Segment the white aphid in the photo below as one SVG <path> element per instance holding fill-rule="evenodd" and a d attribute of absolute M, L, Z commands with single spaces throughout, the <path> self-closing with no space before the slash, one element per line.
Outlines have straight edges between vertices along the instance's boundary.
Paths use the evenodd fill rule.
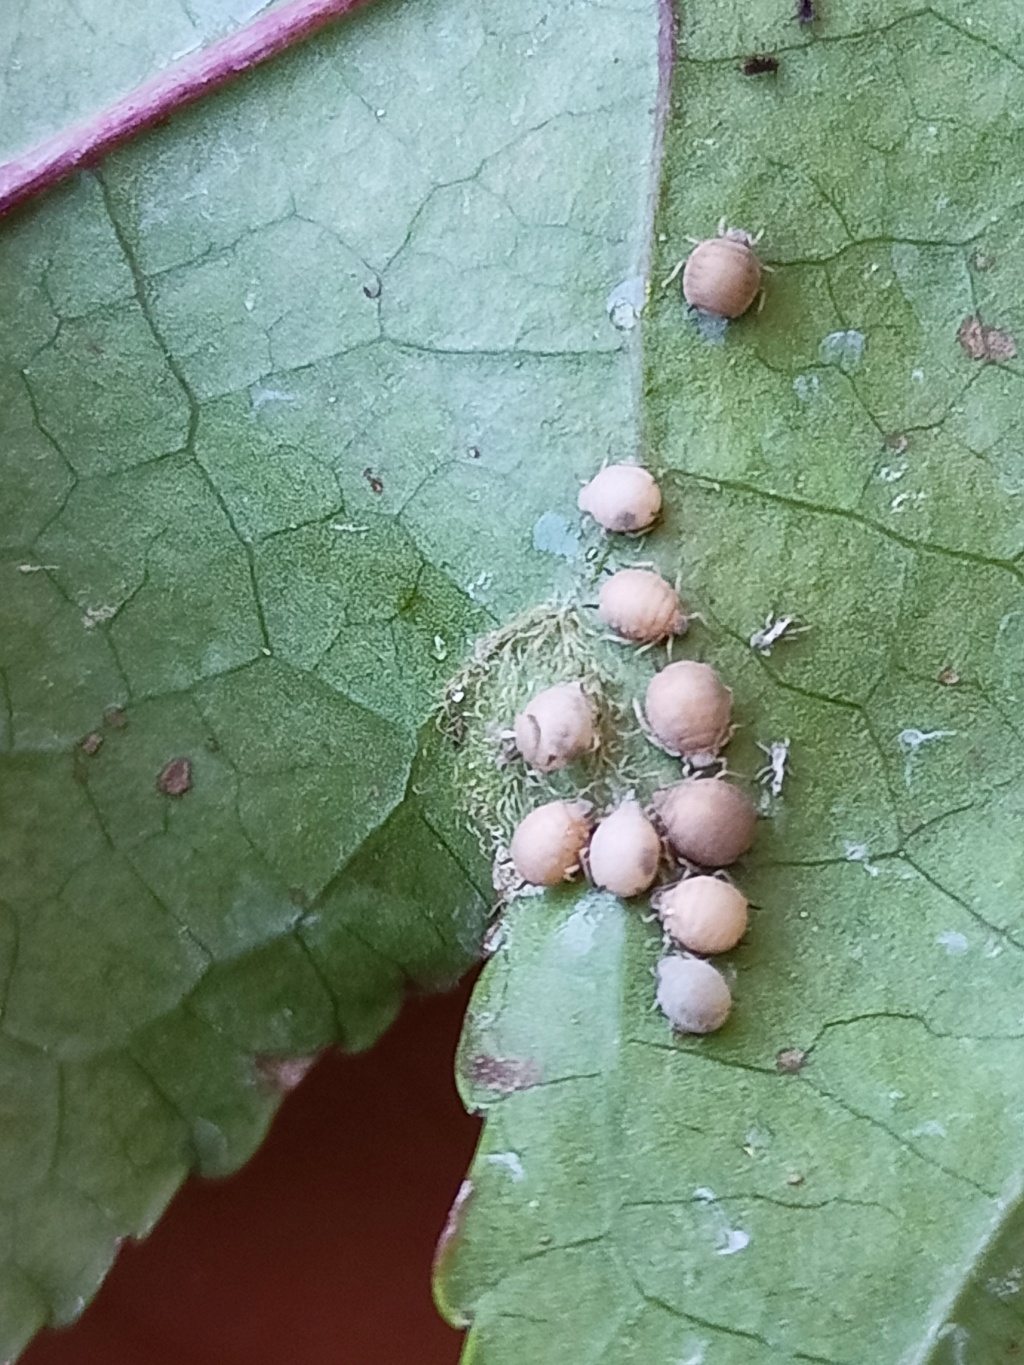
<path fill-rule="evenodd" d="M 768 788 L 774 798 L 781 795 L 787 771 L 790 743 L 790 739 L 786 739 L 774 741 L 768 746 L 758 743 L 758 747 L 768 758 L 767 764 L 758 771 L 757 779 Z"/>
<path fill-rule="evenodd" d="M 773 612 L 769 612 L 765 620 L 765 624 L 751 635 L 749 639 L 750 648 L 766 657 L 770 655 L 774 645 L 784 639 L 790 639 L 807 631 L 809 627 L 799 623 L 798 618 L 792 615 L 784 615 L 776 618 Z"/>

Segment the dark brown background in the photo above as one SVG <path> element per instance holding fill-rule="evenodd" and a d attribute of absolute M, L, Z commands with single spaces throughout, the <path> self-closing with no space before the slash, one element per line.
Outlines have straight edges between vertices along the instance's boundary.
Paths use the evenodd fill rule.
<path fill-rule="evenodd" d="M 285 1102 L 262 1149 L 242 1172 L 224 1181 L 189 1180 L 147 1241 L 126 1246 L 102 1289 L 79 1323 L 67 1331 L 42 1333 L 21 1359 L 21 1365 L 276 1365 L 285 1360 L 310 1365 L 457 1365 L 462 1337 L 442 1323 L 430 1296 L 430 1269 L 434 1245 L 473 1153 L 480 1125 L 464 1113 L 453 1084 L 453 1055 L 469 992 L 468 983 L 450 996 L 409 1002 L 397 1024 L 371 1052 L 355 1057 L 327 1053 Z"/>

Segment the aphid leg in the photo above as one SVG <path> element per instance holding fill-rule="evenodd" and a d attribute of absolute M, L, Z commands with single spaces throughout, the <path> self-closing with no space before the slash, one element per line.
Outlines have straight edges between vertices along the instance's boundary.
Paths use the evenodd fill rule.
<path fill-rule="evenodd" d="M 685 258 L 681 258 L 673 267 L 671 271 L 662 283 L 661 288 L 663 290 L 668 289 L 681 272 L 685 264 Z"/>

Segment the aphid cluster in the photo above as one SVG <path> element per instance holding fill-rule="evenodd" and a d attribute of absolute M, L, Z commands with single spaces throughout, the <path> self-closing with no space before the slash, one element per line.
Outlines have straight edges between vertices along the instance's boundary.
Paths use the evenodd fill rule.
<path fill-rule="evenodd" d="M 543 802 L 518 821 L 509 850 L 514 870 L 523 883 L 549 887 L 585 874 L 593 885 L 629 900 L 654 890 L 649 902 L 661 921 L 669 951 L 658 964 L 656 1000 L 676 1030 L 702 1034 L 720 1028 L 731 1008 L 731 993 L 723 976 L 704 958 L 735 948 L 746 930 L 748 901 L 722 870 L 736 862 L 753 844 L 758 812 L 751 799 L 722 773 L 720 753 L 732 737 L 732 692 L 708 663 L 685 660 L 668 663 L 655 673 L 635 711 L 644 735 L 657 749 L 682 762 L 681 779 L 658 788 L 645 807 L 632 791 L 600 812 L 583 796 L 594 794 L 585 776 L 574 797 Z M 579 676 L 535 692 L 512 722 L 516 754 L 529 771 L 545 775 L 600 759 L 602 707 L 593 685 Z M 610 574 L 600 588 L 597 613 L 619 641 L 646 647 L 686 634 L 691 616 L 673 585 L 653 570 L 633 566 Z M 579 494 L 579 506 L 607 530 L 627 533 L 647 528 L 661 511 L 661 492 L 651 474 L 635 465 L 615 465 L 601 471 Z"/>

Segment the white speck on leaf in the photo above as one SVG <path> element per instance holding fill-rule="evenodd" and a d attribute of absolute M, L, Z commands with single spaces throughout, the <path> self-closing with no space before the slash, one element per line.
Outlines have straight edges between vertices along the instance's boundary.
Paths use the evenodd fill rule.
<path fill-rule="evenodd" d="M 563 515 L 549 511 L 542 514 L 534 524 L 533 533 L 533 548 L 539 552 L 551 554 L 569 561 L 578 557 L 580 550 L 580 537 L 578 532 L 571 527 L 568 521 Z"/>
<path fill-rule="evenodd" d="M 300 401 L 299 395 L 290 392 L 273 389 L 258 388 L 250 391 L 250 403 L 253 412 L 257 412 L 266 405 L 272 403 L 294 404 Z"/>
<path fill-rule="evenodd" d="M 946 949 L 948 955 L 959 955 L 968 951 L 969 943 L 967 938 L 962 932 L 951 930 L 944 932 L 937 936 L 936 943 Z"/>
<path fill-rule="evenodd" d="M 447 656 L 448 651 L 446 643 L 441 635 L 435 635 L 433 643 L 433 657 L 438 661 L 443 661 Z"/>
<path fill-rule="evenodd" d="M 897 737 L 897 742 L 906 755 L 904 774 L 906 787 L 911 787 L 913 764 L 921 747 L 926 744 L 957 735 L 955 731 L 937 730 L 927 733 L 915 728 L 908 728 L 901 731 Z"/>
<path fill-rule="evenodd" d="M 574 956 L 582 957 L 588 954 L 593 944 L 597 923 L 584 904 L 576 909 L 558 931 L 558 935 Z"/>
<path fill-rule="evenodd" d="M 879 472 L 878 478 L 884 483 L 893 483 L 903 478 L 907 473 L 909 466 L 905 463 L 898 466 L 883 466 Z"/>
<path fill-rule="evenodd" d="M 729 1227 L 724 1212 L 717 1206 L 717 1197 L 710 1187 L 697 1187 L 693 1194 L 694 1201 L 708 1206 L 710 1215 L 715 1225 L 716 1254 L 722 1256 L 733 1255 L 745 1249 L 750 1243 L 750 1236 L 745 1230 Z"/>
<path fill-rule="evenodd" d="M 819 358 L 825 364 L 838 366 L 845 374 L 857 367 L 861 361 L 867 338 L 861 332 L 851 329 L 829 333 L 819 345 Z"/>
<path fill-rule="evenodd" d="M 91 630 L 97 625 L 112 619 L 117 613 L 119 607 L 111 605 L 102 605 L 102 606 L 86 608 L 85 612 L 82 618 L 82 623 L 85 629 Z"/>
<path fill-rule="evenodd" d="M 1024 1284 L 1024 1271 L 1019 1267 L 1012 1267 L 1003 1278 L 993 1277 L 986 1282 L 986 1288 L 989 1293 L 1005 1301 L 1019 1294 Z"/>
<path fill-rule="evenodd" d="M 919 1125 L 910 1132 L 909 1136 L 914 1137 L 947 1137 L 947 1132 L 943 1124 L 937 1120 L 926 1120 L 926 1121 Z"/>
<path fill-rule="evenodd" d="M 490 1154 L 485 1157 L 485 1161 L 490 1164 L 504 1168 L 508 1171 L 513 1181 L 517 1183 L 524 1179 L 525 1173 L 520 1157 L 514 1152 L 507 1152 Z"/>
<path fill-rule="evenodd" d="M 728 1229 L 724 1229 L 725 1244 L 717 1249 L 717 1254 L 721 1256 L 733 1255 L 745 1249 L 750 1244 L 750 1235 L 742 1229 Z"/>
<path fill-rule="evenodd" d="M 845 840 L 844 849 L 846 861 L 860 863 L 871 877 L 878 877 L 880 869 L 876 866 L 872 865 L 870 861 L 870 853 L 868 845 Z"/>
<path fill-rule="evenodd" d="M 793 388 L 799 400 L 804 403 L 810 402 L 817 397 L 820 387 L 820 382 L 818 374 L 808 374 L 806 375 L 798 375 L 793 381 Z"/>
<path fill-rule="evenodd" d="M 632 330 L 638 321 L 646 301 L 646 280 L 641 276 L 631 276 L 615 286 L 607 298 L 606 309 L 610 320 L 617 329 L 623 331 Z"/>
<path fill-rule="evenodd" d="M 724 345 L 729 323 L 729 319 L 695 309 L 690 312 L 695 327 L 702 338 L 708 345 L 719 346 Z"/>

